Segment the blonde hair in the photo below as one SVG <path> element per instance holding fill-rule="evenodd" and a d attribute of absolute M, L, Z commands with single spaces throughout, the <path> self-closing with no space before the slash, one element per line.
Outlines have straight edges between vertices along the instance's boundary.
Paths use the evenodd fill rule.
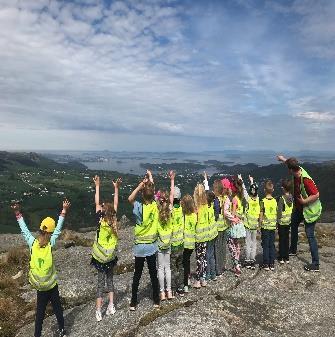
<path fill-rule="evenodd" d="M 38 238 L 40 248 L 42 248 L 44 247 L 49 243 L 51 236 L 52 233 L 50 233 L 44 230 L 40 230 L 40 235 L 39 233 L 37 240 Z"/>
<path fill-rule="evenodd" d="M 154 199 L 154 192 L 155 194 L 154 184 L 151 182 L 149 181 L 145 183 L 142 192 L 143 200 L 146 202 L 152 202 Z"/>
<path fill-rule="evenodd" d="M 198 183 L 195 188 L 194 190 L 194 194 L 193 196 L 195 205 L 198 210 L 201 206 L 207 205 L 207 197 L 205 189 L 203 185 L 199 183 Z"/>
<path fill-rule="evenodd" d="M 213 184 L 213 191 L 216 197 L 221 196 L 223 193 L 223 186 L 221 181 L 219 180 L 215 180 Z"/>
<path fill-rule="evenodd" d="M 158 201 L 157 199 L 157 204 L 159 212 L 159 219 L 161 224 L 166 224 L 169 220 L 171 215 L 170 206 L 169 193 L 166 191 L 160 191 L 160 195 Z"/>
<path fill-rule="evenodd" d="M 108 223 L 108 224 L 112 229 L 117 236 L 118 234 L 118 230 L 117 223 L 116 212 L 112 203 L 107 202 L 107 203 L 104 204 L 104 215 L 103 220 Z"/>
<path fill-rule="evenodd" d="M 264 190 L 266 194 L 272 194 L 274 190 L 274 185 L 271 180 L 267 180 L 265 183 L 265 185 Z"/>
<path fill-rule="evenodd" d="M 190 194 L 186 194 L 186 196 L 185 194 L 181 200 L 181 204 L 183 211 L 183 212 L 185 215 L 189 215 L 195 212 L 195 206 L 194 201 L 191 195 Z"/>

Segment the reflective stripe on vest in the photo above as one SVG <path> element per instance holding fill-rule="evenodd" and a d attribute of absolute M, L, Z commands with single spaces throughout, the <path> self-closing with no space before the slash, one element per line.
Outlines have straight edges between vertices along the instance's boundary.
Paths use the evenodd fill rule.
<path fill-rule="evenodd" d="M 225 199 L 228 197 L 226 196 L 219 196 L 218 199 L 219 199 L 220 207 L 220 213 L 217 221 L 216 222 L 218 232 L 224 231 L 229 228 L 229 225 L 226 220 L 223 214 L 224 205 Z"/>
<path fill-rule="evenodd" d="M 118 238 L 115 234 L 111 226 L 109 226 L 107 222 L 103 220 L 101 220 L 98 231 L 97 230 L 95 241 L 92 248 L 92 256 L 98 261 L 102 263 L 106 263 L 112 261 L 115 257 L 116 250 L 118 242 Z"/>
<path fill-rule="evenodd" d="M 244 219 L 244 211 L 242 203 L 239 197 L 236 194 L 235 198 L 237 201 L 237 203 L 236 214 L 239 219 L 243 221 Z"/>
<path fill-rule="evenodd" d="M 162 250 L 167 249 L 169 248 L 171 244 L 172 234 L 172 218 L 171 216 L 166 224 L 164 224 L 158 223 L 158 247 Z"/>
<path fill-rule="evenodd" d="M 184 248 L 190 249 L 194 249 L 195 247 L 195 239 L 196 231 L 197 219 L 197 215 L 194 213 L 187 215 L 184 216 L 185 229 L 184 232 Z"/>
<path fill-rule="evenodd" d="M 197 243 L 206 242 L 210 240 L 210 233 L 211 227 L 208 222 L 208 207 L 207 205 L 203 205 L 198 209 L 198 213 L 196 231 L 196 241 Z"/>
<path fill-rule="evenodd" d="M 317 200 L 310 204 L 306 205 L 303 206 L 303 216 L 305 220 L 307 223 L 311 223 L 316 221 L 321 217 L 322 209 L 322 205 L 319 198 Z M 303 198 L 305 199 L 309 196 L 308 195 L 305 189 L 303 181 L 304 178 L 307 178 L 313 181 L 314 185 L 315 184 L 313 180 L 305 170 L 301 167 L 300 167 L 302 172 L 300 186 L 300 191 Z"/>
<path fill-rule="evenodd" d="M 173 207 L 172 212 L 172 235 L 171 244 L 174 248 L 183 244 L 184 232 L 184 219 L 183 215 L 182 208 L 181 206 L 178 207 Z"/>
<path fill-rule="evenodd" d="M 46 291 L 52 289 L 57 283 L 57 275 L 53 261 L 52 248 L 50 242 L 48 243 L 46 247 L 40 247 L 39 242 L 36 238 L 31 249 L 29 280 L 30 284 L 36 289 L 40 291 Z"/>
<path fill-rule="evenodd" d="M 135 229 L 135 244 L 147 243 L 148 244 L 153 243 L 157 240 L 158 234 L 158 218 L 159 214 L 157 205 L 155 201 L 147 205 L 142 203 L 142 224 L 136 224 Z"/>
<path fill-rule="evenodd" d="M 283 201 L 285 208 L 282 212 L 282 216 L 280 220 L 279 219 L 279 224 L 282 226 L 286 226 L 290 225 L 291 221 L 291 216 L 293 209 L 293 202 L 291 206 L 288 206 L 288 205 L 284 197 L 282 196 Z"/>
<path fill-rule="evenodd" d="M 216 227 L 215 218 L 214 207 L 213 202 L 211 205 L 207 207 L 208 213 L 208 223 L 210 227 L 209 234 L 209 240 L 212 240 L 216 238 L 218 234 L 217 225 Z"/>
<path fill-rule="evenodd" d="M 245 227 L 251 230 L 253 230 L 257 229 L 259 223 L 260 207 L 259 198 L 257 197 L 255 201 L 253 198 L 249 197 L 247 206 L 246 215 Z"/>
<path fill-rule="evenodd" d="M 274 197 L 271 199 L 263 198 L 264 212 L 262 227 L 263 229 L 274 230 L 276 229 L 277 215 L 277 203 Z"/>

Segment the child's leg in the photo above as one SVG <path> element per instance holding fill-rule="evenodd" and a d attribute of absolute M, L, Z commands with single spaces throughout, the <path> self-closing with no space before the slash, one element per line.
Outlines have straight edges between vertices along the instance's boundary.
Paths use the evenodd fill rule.
<path fill-rule="evenodd" d="M 234 243 L 236 248 L 236 263 L 238 267 L 240 261 L 240 257 L 241 247 L 239 239 L 234 239 Z"/>
<path fill-rule="evenodd" d="M 98 282 L 96 298 L 96 308 L 97 310 L 101 310 L 102 303 L 102 299 L 105 286 L 105 272 L 98 270 Z"/>
<path fill-rule="evenodd" d="M 183 278 L 184 274 L 183 269 L 183 249 L 182 249 L 178 251 L 176 259 L 176 267 L 177 271 L 176 278 L 176 283 L 177 289 L 181 289 L 183 284 Z"/>
<path fill-rule="evenodd" d="M 136 306 L 137 304 L 137 296 L 139 284 L 140 279 L 142 274 L 145 258 L 146 257 L 135 257 L 135 269 L 133 277 L 132 292 L 131 306 Z"/>
<path fill-rule="evenodd" d="M 209 261 L 210 265 L 208 269 L 209 269 L 210 273 L 210 275 L 212 278 L 216 276 L 215 259 L 215 243 L 216 239 L 213 239 L 210 244 L 210 248 Z"/>
<path fill-rule="evenodd" d="M 283 252 L 282 252 L 284 260 L 288 261 L 289 259 L 289 234 L 290 228 L 289 226 L 285 226 L 283 233 Z"/>
<path fill-rule="evenodd" d="M 227 253 L 228 237 L 228 229 L 226 229 L 223 233 L 223 241 L 222 245 L 223 249 L 223 270 L 222 270 L 223 272 L 225 268 L 226 270 L 227 258 Z"/>
<path fill-rule="evenodd" d="M 233 265 L 235 269 L 237 265 L 236 252 L 236 248 L 234 239 L 230 237 L 228 237 L 227 244 L 228 242 L 228 246 L 231 256 L 231 257 L 233 264 Z"/>
<path fill-rule="evenodd" d="M 255 261 L 256 257 L 257 247 L 257 230 L 252 230 L 251 233 L 251 248 L 250 259 L 253 261 Z"/>
<path fill-rule="evenodd" d="M 113 274 L 113 268 L 111 268 L 106 272 L 106 276 L 107 290 L 109 294 L 109 304 L 113 304 L 114 296 L 114 291 Z"/>
<path fill-rule="evenodd" d="M 157 275 L 156 260 L 156 254 L 152 254 L 154 255 L 148 256 L 146 257 L 148 269 L 149 269 L 149 273 L 151 281 L 153 292 L 153 298 L 154 304 L 158 304 L 160 303 L 159 296 L 159 287 Z"/>
<path fill-rule="evenodd" d="M 166 285 L 166 289 L 169 293 L 171 290 L 171 274 L 170 259 L 170 255 L 171 255 L 170 251 L 166 251 L 164 255 L 165 255 L 165 263 L 164 261 L 165 269 L 165 275 Z"/>
<path fill-rule="evenodd" d="M 284 228 L 285 226 L 278 225 L 278 231 L 279 243 L 278 241 L 279 247 L 279 254 L 278 259 L 281 260 L 284 258 Z"/>
<path fill-rule="evenodd" d="M 206 259 L 206 243 L 196 243 L 196 262 L 197 266 L 196 271 L 196 280 L 199 281 L 200 281 L 200 279 L 205 277 L 206 270 L 207 266 Z"/>
<path fill-rule="evenodd" d="M 246 228 L 246 237 L 245 241 L 246 245 L 246 255 L 245 259 L 246 261 L 250 261 L 251 259 L 252 240 L 252 231 L 250 229 Z"/>
<path fill-rule="evenodd" d="M 165 288 L 164 275 L 165 263 L 164 254 L 161 250 L 160 252 L 159 250 L 157 258 L 158 264 L 158 275 L 160 290 L 160 292 L 164 292 Z"/>
<path fill-rule="evenodd" d="M 223 257 L 223 251 L 225 247 L 224 239 L 224 235 L 222 231 L 219 232 L 215 242 L 214 249 L 215 259 L 215 263 L 216 275 L 221 275 L 223 271 L 224 266 Z"/>
<path fill-rule="evenodd" d="M 64 330 L 64 322 L 63 311 L 61 303 L 59 294 L 58 285 L 56 285 L 51 291 L 50 300 L 51 298 L 51 303 L 53 307 L 53 310 L 57 319 L 58 324 L 59 328 L 60 331 Z"/>
<path fill-rule="evenodd" d="M 36 310 L 35 327 L 35 332 L 34 336 L 36 337 L 40 337 L 41 335 L 42 327 L 45 314 L 46 307 L 48 302 L 50 298 L 50 290 L 48 291 L 37 291 L 37 306 Z"/>
<path fill-rule="evenodd" d="M 269 233 L 269 260 L 271 265 L 274 265 L 275 257 L 275 230 L 270 230 Z"/>
<path fill-rule="evenodd" d="M 262 229 L 261 232 L 262 243 L 263 253 L 263 264 L 265 265 L 269 265 L 270 261 L 269 260 L 269 245 L 268 234 L 268 230 Z"/>
<path fill-rule="evenodd" d="M 188 281 L 190 273 L 190 258 L 193 251 L 194 250 L 185 248 L 183 252 L 183 260 L 184 278 L 184 286 L 188 286 Z"/>

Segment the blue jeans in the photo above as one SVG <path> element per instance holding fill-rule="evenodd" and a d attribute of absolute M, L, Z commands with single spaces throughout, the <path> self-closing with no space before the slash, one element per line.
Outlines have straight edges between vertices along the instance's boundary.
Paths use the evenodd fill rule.
<path fill-rule="evenodd" d="M 315 228 L 316 222 L 308 223 L 304 220 L 302 211 L 296 210 L 292 213 L 291 220 L 291 242 L 290 253 L 297 253 L 298 235 L 298 229 L 300 222 L 304 221 L 306 237 L 307 237 L 309 245 L 312 258 L 312 264 L 319 265 L 319 258 L 317 241 L 315 235 Z"/>
<path fill-rule="evenodd" d="M 215 277 L 216 275 L 215 256 L 215 239 L 212 240 L 207 242 L 206 256 L 207 266 L 207 276 L 210 277 Z"/>
<path fill-rule="evenodd" d="M 262 229 L 261 232 L 261 236 L 263 252 L 263 264 L 268 265 L 272 265 L 274 264 L 275 256 L 275 247 L 274 242 L 275 244 L 275 230 Z"/>

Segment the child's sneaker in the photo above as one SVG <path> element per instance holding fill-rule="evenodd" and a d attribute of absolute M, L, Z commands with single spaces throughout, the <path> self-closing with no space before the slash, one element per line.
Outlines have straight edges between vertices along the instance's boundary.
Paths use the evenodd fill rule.
<path fill-rule="evenodd" d="M 201 288 L 201 286 L 200 281 L 195 281 L 193 285 L 193 288 L 197 289 Z"/>
<path fill-rule="evenodd" d="M 172 291 L 170 289 L 168 292 L 167 290 L 166 296 L 167 294 L 166 298 L 169 300 L 171 300 L 175 298 L 173 295 Z"/>
<path fill-rule="evenodd" d="M 251 261 L 249 260 L 245 260 L 244 265 L 246 269 L 251 269 Z"/>
<path fill-rule="evenodd" d="M 166 295 L 164 291 L 161 291 L 160 294 L 160 299 L 161 301 L 165 301 L 166 299 Z"/>
<path fill-rule="evenodd" d="M 250 269 L 253 270 L 255 270 L 255 262 L 256 261 L 252 260 L 250 265 Z"/>
<path fill-rule="evenodd" d="M 312 264 L 308 264 L 304 266 L 304 269 L 305 271 L 318 272 L 320 271 L 319 266 L 319 265 Z"/>
<path fill-rule="evenodd" d="M 274 271 L 275 269 L 273 264 L 270 264 L 269 267 L 271 271 Z"/>
<path fill-rule="evenodd" d="M 217 281 L 217 277 L 216 274 L 212 274 L 214 275 L 211 275 L 211 280 L 213 281 Z"/>
<path fill-rule="evenodd" d="M 241 275 L 241 269 L 238 267 L 236 267 L 234 271 L 235 276 L 238 277 Z"/>
<path fill-rule="evenodd" d="M 189 293 L 189 287 L 188 286 L 184 286 L 184 293 Z"/>
<path fill-rule="evenodd" d="M 107 308 L 106 314 L 107 316 L 112 315 L 114 315 L 116 311 L 115 307 L 113 303 L 110 303 Z"/>
<path fill-rule="evenodd" d="M 201 287 L 206 287 L 207 285 L 207 284 L 206 280 L 202 280 L 201 282 L 200 280 Z"/>
<path fill-rule="evenodd" d="M 284 264 L 285 263 L 284 259 L 280 259 L 279 262 L 280 264 Z"/>
<path fill-rule="evenodd" d="M 265 270 L 265 271 L 269 271 L 270 270 L 269 265 L 265 264 L 263 264 L 261 268 Z"/>
<path fill-rule="evenodd" d="M 177 294 L 182 297 L 184 296 L 184 289 L 178 288 L 176 291 Z"/>
<path fill-rule="evenodd" d="M 66 337 L 66 333 L 65 329 L 61 329 L 59 332 L 59 335 L 57 336 L 62 337 Z"/>
<path fill-rule="evenodd" d="M 291 262 L 287 259 L 286 261 L 285 259 L 285 263 L 288 264 Z"/>
<path fill-rule="evenodd" d="M 129 310 L 131 311 L 135 311 L 136 309 L 136 304 L 134 303 L 130 303 Z"/>
<path fill-rule="evenodd" d="M 102 319 L 102 315 L 101 310 L 96 310 L 96 319 L 99 323 Z"/>

